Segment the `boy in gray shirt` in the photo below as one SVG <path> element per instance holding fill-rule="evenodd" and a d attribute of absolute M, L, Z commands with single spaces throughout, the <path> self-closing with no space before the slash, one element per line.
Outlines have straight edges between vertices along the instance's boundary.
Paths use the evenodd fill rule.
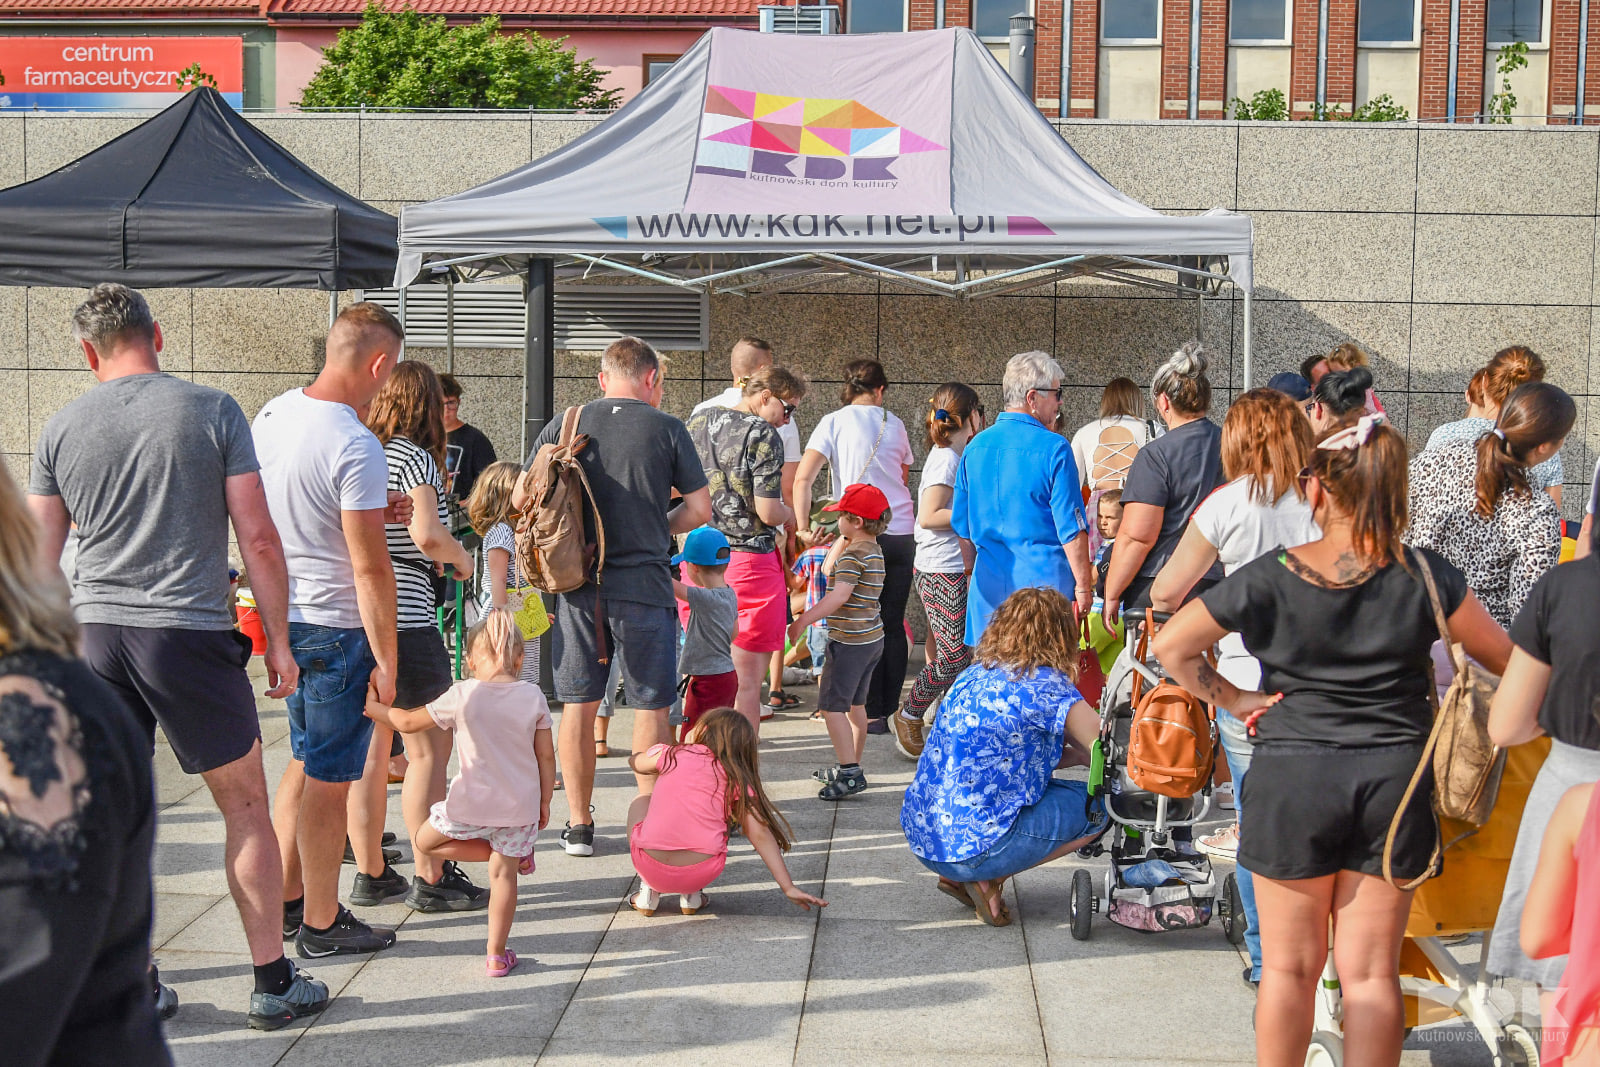
<path fill-rule="evenodd" d="M 724 577 L 732 550 L 725 534 L 707 525 L 691 531 L 685 538 L 683 551 L 671 560 L 682 567 L 684 581 L 672 581 L 674 596 L 688 606 L 687 618 L 678 671 L 687 678 L 684 699 L 685 734 L 705 712 L 734 705 L 738 684 L 730 649 L 738 621 L 737 593 L 727 585 Z"/>

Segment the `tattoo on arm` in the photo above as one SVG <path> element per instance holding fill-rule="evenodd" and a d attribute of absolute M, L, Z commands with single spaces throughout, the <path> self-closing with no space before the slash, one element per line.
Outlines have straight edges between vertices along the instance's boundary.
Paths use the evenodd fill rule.
<path fill-rule="evenodd" d="M 1202 658 L 1196 670 L 1196 679 L 1202 695 L 1207 698 L 1213 703 L 1224 703 L 1222 686 L 1226 683 L 1208 661 Z"/>

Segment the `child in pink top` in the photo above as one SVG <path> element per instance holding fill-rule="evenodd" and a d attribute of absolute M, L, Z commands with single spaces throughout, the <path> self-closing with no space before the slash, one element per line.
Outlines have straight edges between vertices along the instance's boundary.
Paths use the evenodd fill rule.
<path fill-rule="evenodd" d="M 533 851 L 538 832 L 547 825 L 555 774 L 551 714 L 540 688 L 519 678 L 525 646 L 512 613 L 501 609 L 488 612 L 467 634 L 468 662 L 473 678 L 459 682 L 424 709 L 404 711 L 381 705 L 369 694 L 367 714 L 377 722 L 409 734 L 436 726 L 454 732 L 460 768 L 444 800 L 434 804 L 414 843 L 416 873 L 408 900 L 424 898 L 443 878 L 443 860 L 488 861 L 490 879 L 487 975 L 502 977 L 517 964 L 517 955 L 505 945 L 516 907 L 518 875 L 534 871 Z"/>
<path fill-rule="evenodd" d="M 1600 1065 L 1600 909 L 1595 906 L 1600 897 L 1600 785 L 1593 783 L 1570 788 L 1560 800 L 1542 839 L 1538 865 L 1523 908 L 1520 936 L 1523 951 L 1532 960 L 1567 954 L 1568 961 L 1560 987 L 1542 1022 L 1541 1064 L 1545 1067 Z"/>
<path fill-rule="evenodd" d="M 726 859 L 729 826 L 739 825 L 788 899 L 805 910 L 827 903 L 795 887 L 781 854 L 789 849 L 789 826 L 768 799 L 759 778 L 756 730 L 744 716 L 730 707 L 707 712 L 678 745 L 659 744 L 628 760 L 636 774 L 656 776 L 653 792 L 636 798 L 629 810 L 630 851 L 642 888 L 628 899 L 633 909 L 649 917 L 658 909 L 662 892 L 679 894 L 682 914 L 694 915 L 709 902 L 703 890 L 722 873 Z"/>

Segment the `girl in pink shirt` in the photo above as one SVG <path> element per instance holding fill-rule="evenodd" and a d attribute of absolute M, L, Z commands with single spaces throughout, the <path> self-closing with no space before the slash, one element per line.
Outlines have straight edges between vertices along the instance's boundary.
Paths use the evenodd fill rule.
<path fill-rule="evenodd" d="M 642 886 L 628 901 L 641 915 L 654 915 L 663 893 L 678 893 L 681 913 L 693 916 L 710 900 L 703 891 L 725 868 L 729 827 L 737 824 L 759 854 L 786 897 L 805 910 L 827 903 L 797 888 L 792 881 L 782 854 L 790 848 L 790 827 L 765 794 L 759 777 L 756 730 L 743 715 L 731 708 L 718 708 L 706 714 L 688 733 L 683 744 L 659 744 L 629 759 L 636 774 L 656 776 L 653 792 L 634 799 L 628 818 L 631 856 Z"/>
<path fill-rule="evenodd" d="M 367 716 L 409 735 L 434 727 L 453 731 L 460 766 L 444 800 L 432 805 L 429 820 L 419 830 L 413 843 L 416 873 L 406 903 L 416 906 L 440 891 L 445 860 L 488 862 L 490 878 L 487 975 L 501 978 L 517 965 L 517 956 L 506 944 L 517 901 L 518 875 L 534 871 L 533 851 L 538 832 L 547 825 L 555 776 L 551 713 L 539 687 L 519 679 L 525 644 L 512 614 L 502 608 L 489 612 L 467 632 L 468 664 L 473 677 L 458 683 L 423 709 L 404 711 L 379 704 L 369 692 Z M 459 911 L 481 906 L 472 901 L 461 901 Z"/>

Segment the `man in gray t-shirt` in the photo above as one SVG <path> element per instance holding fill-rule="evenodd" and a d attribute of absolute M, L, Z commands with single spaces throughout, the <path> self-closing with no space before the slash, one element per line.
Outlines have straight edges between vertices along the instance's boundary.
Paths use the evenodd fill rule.
<path fill-rule="evenodd" d="M 288 643 L 286 565 L 261 482 L 249 424 L 231 396 L 160 372 L 161 331 L 142 295 L 120 284 L 102 284 L 73 312 L 72 329 L 99 384 L 49 419 L 37 444 L 30 481 L 29 506 L 42 531 L 40 567 L 55 566 L 71 526 L 79 532 L 72 605 L 83 630 L 84 658 L 139 717 L 152 742 L 159 723 L 184 771 L 202 775 L 226 821 L 228 879 L 250 944 L 256 982 L 249 1013 L 252 1027 L 272 1029 L 320 1009 L 328 997 L 325 985 L 297 972 L 282 954 L 281 862 L 266 790 L 255 699 L 246 670 L 252 642 L 235 630 L 228 609 L 228 526 L 232 522 L 267 637 L 268 696 L 283 697 L 294 691 L 299 674 Z"/>

